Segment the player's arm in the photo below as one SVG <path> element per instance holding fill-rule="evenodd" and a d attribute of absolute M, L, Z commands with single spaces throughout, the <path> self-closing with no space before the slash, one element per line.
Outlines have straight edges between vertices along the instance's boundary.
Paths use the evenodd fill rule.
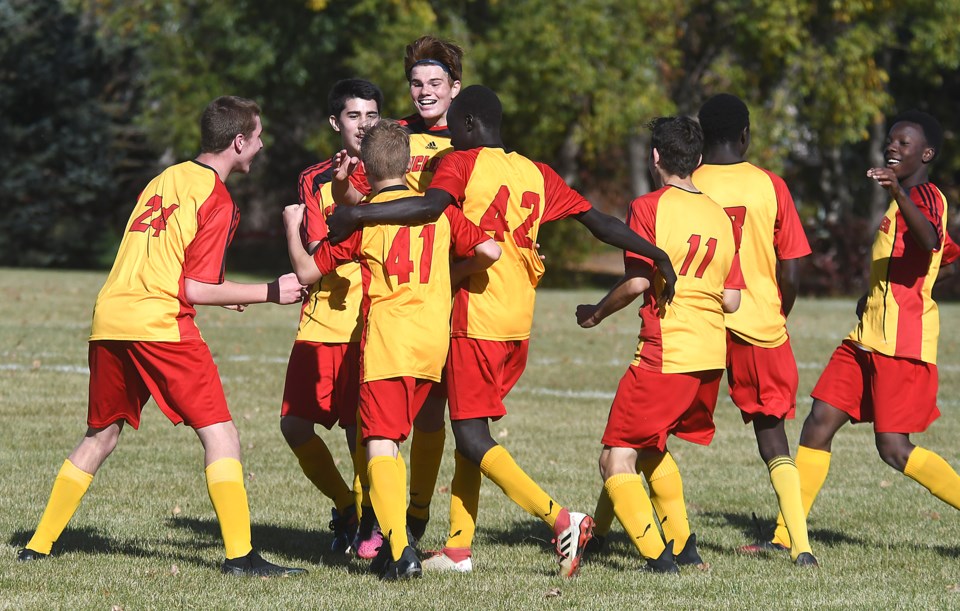
<path fill-rule="evenodd" d="M 780 260 L 777 272 L 777 282 L 780 290 L 782 307 L 784 315 L 788 317 L 795 303 L 799 291 L 800 273 L 799 259 Z"/>
<path fill-rule="evenodd" d="M 453 196 L 443 190 L 430 188 L 421 196 L 403 198 L 392 201 L 387 205 L 337 206 L 332 215 L 327 218 L 328 236 L 331 243 L 336 244 L 346 239 L 360 226 L 365 225 L 383 223 L 406 225 L 418 225 L 436 221 L 446 208 L 455 201 Z"/>
<path fill-rule="evenodd" d="M 322 273 L 313 256 L 303 245 L 300 229 L 303 218 L 305 206 L 301 204 L 285 206 L 283 213 L 283 219 L 286 235 L 289 258 L 297 279 L 303 284 L 309 286 L 321 279 Z"/>
<path fill-rule="evenodd" d="M 202 282 L 188 278 L 184 279 L 184 293 L 187 301 L 194 305 L 202 305 L 223 306 L 240 311 L 248 304 L 263 303 L 291 304 L 300 301 L 304 287 L 293 273 L 288 273 L 269 283 L 250 284 L 225 281 L 219 284 Z"/>
<path fill-rule="evenodd" d="M 653 271 L 647 263 L 627 257 L 625 264 L 625 272 L 623 276 L 601 301 L 594 305 L 584 304 L 577 306 L 576 315 L 578 324 L 584 328 L 589 328 L 597 325 L 608 316 L 626 307 L 647 290 L 651 284 L 650 279 Z"/>
<path fill-rule="evenodd" d="M 345 149 L 337 153 L 334 158 L 333 163 L 336 169 L 331 180 L 331 192 L 335 203 L 344 205 L 353 206 L 359 204 L 363 198 L 363 194 L 350 182 L 349 177 L 356 169 L 360 162 L 358 158 L 350 156 Z"/>
<path fill-rule="evenodd" d="M 722 308 L 724 312 L 729 314 L 736 312 L 739 308 L 741 300 L 741 293 L 740 289 L 729 289 L 725 288 L 723 291 L 722 300 Z"/>
<path fill-rule="evenodd" d="M 622 222 L 615 218 L 592 208 L 575 216 L 577 220 L 587 227 L 596 238 L 615 247 L 635 253 L 653 260 L 665 281 L 663 289 L 658 299 L 658 303 L 669 304 L 674 296 L 676 277 L 671 261 L 665 252 L 653 244 L 638 235 Z"/>
<path fill-rule="evenodd" d="M 498 244 L 493 239 L 489 239 L 475 246 L 473 256 L 453 261 L 450 268 L 451 276 L 451 284 L 455 287 L 466 278 L 471 275 L 485 270 L 495 263 L 500 258 L 502 251 Z"/>
<path fill-rule="evenodd" d="M 880 167 L 867 170 L 867 176 L 875 180 L 890 193 L 895 200 L 911 234 L 918 245 L 930 253 L 939 247 L 939 238 L 937 228 L 929 218 L 925 216 L 907 192 L 902 188 L 896 176 L 891 168 Z"/>

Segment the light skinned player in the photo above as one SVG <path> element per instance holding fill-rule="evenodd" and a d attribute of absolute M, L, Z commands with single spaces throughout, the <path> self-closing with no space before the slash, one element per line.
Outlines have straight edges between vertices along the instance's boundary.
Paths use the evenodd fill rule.
<path fill-rule="evenodd" d="M 297 232 L 304 209 L 296 205 L 283 211 L 291 261 L 301 282 L 311 282 L 343 261 L 359 260 L 364 269 L 364 344 L 360 398 L 362 438 L 367 451 L 371 499 L 386 540 L 370 569 L 384 581 L 420 577 L 421 563 L 407 533 L 405 502 L 406 478 L 398 447 L 409 433 L 414 419 L 433 386 L 439 382 L 449 343 L 449 332 L 451 283 L 483 271 L 499 258 L 501 251 L 497 244 L 453 207 L 436 221 L 413 226 L 380 224 L 360 229 L 335 247 L 325 240 L 312 256 L 303 248 Z M 385 206 L 412 193 L 404 178 L 410 151 L 408 134 L 399 123 L 383 120 L 366 135 L 361 152 L 374 195 L 369 206 Z"/>
<path fill-rule="evenodd" d="M 224 574 L 257 576 L 288 575 L 306 572 L 266 562 L 252 547 L 249 510 L 242 472 L 239 436 L 228 410 L 217 369 L 195 323 L 195 305 L 219 305 L 241 310 L 248 304 L 270 302 L 290 305 L 301 300 L 303 287 L 291 273 L 265 284 L 242 284 L 223 279 L 224 256 L 239 221 L 239 212 L 223 184 L 232 172 L 246 173 L 263 146 L 259 106 L 251 100 L 229 96 L 212 101 L 201 115 L 201 152 L 195 159 L 169 167 L 146 186 L 129 218 L 116 260 L 95 304 L 89 348 L 90 388 L 86 433 L 61 467 L 35 533 L 18 555 L 20 562 L 46 557 L 79 505 L 99 468 L 116 446 L 126 423 L 138 429 L 143 406 L 152 396 L 163 414 L 175 424 L 184 423 L 195 431 L 203 447 L 207 489 L 218 518 L 225 547 Z"/>
<path fill-rule="evenodd" d="M 694 443 L 709 445 L 714 433 L 713 415 L 725 360 L 726 339 L 723 315 L 737 311 L 743 286 L 737 255 L 738 235 L 723 209 L 694 186 L 690 176 L 700 162 L 703 138 L 699 125 L 687 116 L 656 119 L 652 124 L 651 174 L 658 189 L 633 201 L 628 212 L 629 227 L 668 253 L 678 273 L 675 296 L 670 304 L 663 303 L 658 266 L 648 258 L 625 252 L 625 274 L 598 304 L 578 306 L 576 314 L 579 326 L 589 329 L 644 295 L 640 313 L 642 323 L 635 358 L 620 381 L 603 435 L 599 466 L 604 486 L 599 497 L 608 498 L 615 514 L 646 563 L 643 570 L 660 573 L 677 573 L 679 565 L 702 565 L 695 535 L 690 533 L 679 468 L 666 446 L 669 434 Z M 656 516 L 643 479 L 660 492 Z"/>

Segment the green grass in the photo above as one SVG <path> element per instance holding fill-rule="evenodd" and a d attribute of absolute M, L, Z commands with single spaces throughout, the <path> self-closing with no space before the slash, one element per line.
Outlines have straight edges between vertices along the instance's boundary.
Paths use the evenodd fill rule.
<path fill-rule="evenodd" d="M 195 608 L 504 608 L 946 608 L 960 604 L 960 515 L 877 458 L 869 426 L 848 427 L 837 436 L 830 476 L 810 519 L 812 542 L 823 567 L 818 571 L 796 569 L 786 556 L 742 557 L 732 550 L 755 537 L 751 511 L 769 526 L 776 512 L 775 499 L 751 432 L 724 394 L 717 408 L 718 436 L 709 448 L 674 440 L 670 445 L 682 470 L 693 528 L 710 571 L 685 570 L 679 578 L 638 574 L 639 556 L 616 524 L 607 555 L 585 566 L 579 579 L 565 582 L 555 575 L 548 529 L 508 501 L 492 483 L 483 484 L 473 575 L 429 575 L 414 583 L 382 585 L 358 562 L 341 562 L 327 553 L 329 502 L 307 483 L 278 431 L 278 412 L 286 361 L 295 331 L 297 312 L 293 307 L 256 306 L 241 315 L 212 307 L 201 311 L 198 321 L 217 361 L 242 441 L 255 544 L 271 559 L 311 569 L 304 579 L 227 579 L 216 571 L 223 555 L 218 528 L 204 486 L 201 448 L 190 429 L 172 427 L 155 407 L 148 405 L 140 431 L 127 428 L 48 561 L 16 564 L 14 552 L 28 540 L 42 510 L 55 473 L 85 428 L 87 336 L 92 305 L 104 275 L 97 273 L 2 270 L 0 282 L 0 469 L 0 608 L 142 609 Z M 591 512 L 601 483 L 595 466 L 610 400 L 633 350 L 639 321 L 631 308 L 589 331 L 575 327 L 574 305 L 599 298 L 599 291 L 545 291 L 540 294 L 527 371 L 508 400 L 509 416 L 491 426 L 494 434 L 534 478 L 561 503 Z M 799 421 L 809 410 L 808 394 L 833 348 L 853 323 L 851 300 L 800 300 L 790 325 L 800 372 Z M 960 321 L 960 305 L 943 306 L 940 356 L 941 418 L 930 431 L 913 439 L 960 467 L 956 441 L 960 436 L 960 342 L 951 331 Z M 436 548 L 443 542 L 453 460 L 447 453 L 424 546 Z M 325 434 L 346 473 L 349 469 L 340 433 Z M 801 422 L 791 421 L 787 432 L 794 448 Z"/>

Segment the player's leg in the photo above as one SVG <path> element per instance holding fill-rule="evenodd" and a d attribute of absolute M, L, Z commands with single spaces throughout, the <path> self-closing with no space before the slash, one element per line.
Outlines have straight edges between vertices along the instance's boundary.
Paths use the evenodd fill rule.
<path fill-rule="evenodd" d="M 370 497 L 370 484 L 368 474 L 368 465 L 366 449 L 362 442 L 362 418 L 358 415 L 352 456 L 355 475 L 354 492 L 355 503 L 359 510 L 359 522 L 357 532 L 352 545 L 354 551 L 360 558 L 372 559 L 377 556 L 377 551 L 382 545 L 383 539 L 377 523 L 376 517 Z"/>
<path fill-rule="evenodd" d="M 338 516 L 355 515 L 353 491 L 347 485 L 340 473 L 329 449 L 322 439 L 315 433 L 313 421 L 289 414 L 281 417 L 280 426 L 284 438 L 296 457 L 303 473 L 322 494 L 333 501 Z"/>
<path fill-rule="evenodd" d="M 439 552 L 424 560 L 423 565 L 424 570 L 438 570 L 462 572 L 472 572 L 472 542 L 475 534 L 482 474 L 478 465 L 457 451 L 455 455 L 455 469 L 451 487 L 451 497 L 449 514 L 450 526 L 448 537 L 444 546 Z"/>
<path fill-rule="evenodd" d="M 122 420 L 103 428 L 89 428 L 80 442 L 62 465 L 57 475 L 49 498 L 41 518 L 33 535 L 25 547 L 18 555 L 19 560 L 33 560 L 50 554 L 52 547 L 78 508 L 97 471 L 116 446 L 124 424 Z"/>
<path fill-rule="evenodd" d="M 696 548 L 696 538 L 691 533 L 684 496 L 683 483 L 679 468 L 668 450 L 660 451 L 655 449 L 638 452 L 636 464 L 637 470 L 642 473 L 648 484 L 650 492 L 650 500 L 658 518 L 665 542 L 672 542 L 677 562 L 682 565 L 697 565 L 703 562 Z"/>
<path fill-rule="evenodd" d="M 665 543 L 658 528 L 652 504 L 643 486 L 643 478 L 636 473 L 637 452 L 634 448 L 604 446 L 599 459 L 600 474 L 604 482 L 604 488 L 611 501 L 615 514 L 640 554 L 647 562 L 647 569 L 656 572 L 678 572 L 673 556 L 673 541 Z"/>
<path fill-rule="evenodd" d="M 930 493 L 956 509 L 960 509 L 960 475 L 939 455 L 922 447 L 911 444 L 908 436 L 894 433 L 876 433 L 877 447 L 881 457 L 888 464 L 928 489 Z"/>
<path fill-rule="evenodd" d="M 444 415 L 446 410 L 446 395 L 443 384 L 437 384 L 414 421 L 414 428 L 410 448 L 410 477 L 409 504 L 407 510 L 407 522 L 413 536 L 418 540 L 424 535 L 430 514 L 430 504 L 435 490 L 445 442 L 446 431 Z"/>

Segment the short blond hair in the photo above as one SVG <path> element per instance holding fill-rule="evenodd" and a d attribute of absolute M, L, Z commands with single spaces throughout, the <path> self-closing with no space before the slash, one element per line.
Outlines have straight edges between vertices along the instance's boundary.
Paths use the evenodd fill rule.
<path fill-rule="evenodd" d="M 396 178 L 402 178 L 406 173 L 410 159 L 410 152 L 409 135 L 406 129 L 396 121 L 383 119 L 374 126 L 367 130 L 361 145 L 361 157 L 367 175 L 376 180 L 382 180 Z"/>

